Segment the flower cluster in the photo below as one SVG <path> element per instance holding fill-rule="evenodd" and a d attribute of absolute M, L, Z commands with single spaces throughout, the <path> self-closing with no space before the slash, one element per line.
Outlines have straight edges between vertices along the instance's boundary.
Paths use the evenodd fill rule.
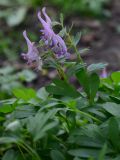
<path fill-rule="evenodd" d="M 44 41 L 46 46 L 50 48 L 48 49 L 50 49 L 59 57 L 63 56 L 67 56 L 68 55 L 67 50 L 67 48 L 64 41 L 63 40 L 58 34 L 55 34 L 52 28 L 52 24 L 51 20 L 46 13 L 45 8 L 44 9 L 43 7 L 42 12 L 45 18 L 45 21 L 41 16 L 41 12 L 38 12 L 38 18 L 40 21 L 42 25 L 43 29 L 42 31 L 41 29 L 42 35 L 41 39 Z"/>
<path fill-rule="evenodd" d="M 43 28 L 40 30 L 42 34 L 41 39 L 43 41 L 45 50 L 50 50 L 54 53 L 57 58 L 64 57 L 66 57 L 66 59 L 69 55 L 68 51 L 67 53 L 67 48 L 65 43 L 63 39 L 57 34 L 55 34 L 55 32 L 53 30 L 52 26 L 52 22 L 50 18 L 47 14 L 45 8 L 45 6 L 42 10 L 42 13 L 45 19 L 45 20 L 42 18 L 40 10 L 38 13 L 38 15 L 37 15 L 40 22 Z M 29 64 L 33 64 L 33 62 L 35 62 L 37 66 L 38 69 L 41 69 L 42 65 L 42 63 L 41 58 L 40 58 L 38 49 L 33 41 L 32 43 L 27 36 L 26 31 L 25 32 L 24 30 L 23 35 L 27 43 L 28 48 L 28 52 L 26 53 L 22 53 L 22 57 L 29 62 L 27 63 Z"/>

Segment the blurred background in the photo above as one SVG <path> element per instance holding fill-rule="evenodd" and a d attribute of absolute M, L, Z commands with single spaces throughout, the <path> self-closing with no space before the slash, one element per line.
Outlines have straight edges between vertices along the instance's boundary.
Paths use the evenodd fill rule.
<path fill-rule="evenodd" d="M 47 12 L 53 20 L 59 20 L 60 13 L 63 13 L 64 17 L 64 22 L 67 27 L 70 27 L 73 23 L 73 34 L 81 31 L 82 36 L 77 48 L 82 49 L 86 47 L 90 50 L 82 54 L 83 59 L 89 64 L 93 63 L 102 62 L 107 62 L 108 66 L 107 70 L 110 72 L 112 71 L 119 70 L 120 66 L 120 0 L 0 0 L 0 87 L 1 91 L 0 98 L 2 98 L 7 95 L 9 97 L 12 88 L 19 87 L 23 85 L 30 87 L 38 88 L 49 81 L 53 76 L 54 78 L 54 73 L 52 72 L 43 71 L 42 73 L 35 72 L 27 66 L 25 62 L 21 59 L 20 54 L 21 52 L 26 51 L 26 44 L 24 39 L 22 35 L 23 30 L 27 30 L 32 41 L 39 41 L 39 33 L 40 27 L 37 19 L 36 12 L 44 6 L 48 7 L 47 8 Z"/>

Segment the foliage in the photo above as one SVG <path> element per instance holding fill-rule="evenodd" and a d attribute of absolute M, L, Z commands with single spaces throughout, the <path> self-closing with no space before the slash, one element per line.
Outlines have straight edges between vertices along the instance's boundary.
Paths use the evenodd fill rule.
<path fill-rule="evenodd" d="M 116 82 L 118 76 L 120 72 L 115 72 L 115 81 L 111 82 L 112 74 L 109 78 L 101 79 L 100 86 L 98 92 L 97 97 L 92 99 L 92 104 L 88 102 L 87 93 L 81 92 L 76 91 L 76 95 L 73 90 L 69 91 L 69 86 L 71 89 L 71 84 L 64 85 L 66 82 L 58 80 L 52 82 L 59 87 L 59 90 L 47 86 L 47 88 L 42 88 L 36 92 L 32 89 L 14 89 L 12 94 L 16 97 L 0 101 L 0 117 L 1 129 L 0 136 L 1 134 L 0 143 L 0 154 L 3 160 L 6 160 L 11 157 L 11 160 L 16 158 L 21 160 L 26 158 L 35 159 L 53 159 L 51 160 L 60 159 L 60 160 L 67 159 L 84 159 L 88 158 L 104 160 L 109 159 L 119 159 L 120 146 L 119 142 L 120 110 L 120 94 L 118 88 L 120 88 L 119 84 L 120 82 Z M 57 92 L 62 88 L 63 84 L 65 92 Z M 81 78 L 79 77 L 81 79 L 83 75 L 81 73 Z M 96 94 L 92 94 L 92 96 Z"/>
<path fill-rule="evenodd" d="M 10 66 L 8 66 L 0 68 L 0 91 L 1 95 L 0 93 L 0 98 L 9 97 L 12 93 L 12 89 L 17 88 L 23 87 L 22 81 L 23 82 L 29 82 L 33 81 L 36 77 L 36 74 L 30 70 L 29 69 L 25 69 L 21 71 L 22 70 L 18 70 L 14 67 Z"/>
<path fill-rule="evenodd" d="M 18 35 L 19 37 L 18 33 L 14 32 L 12 32 L 9 34 L 8 34 L 9 36 L 6 37 L 6 32 L 4 32 L 0 31 L 0 39 L 2 39 L 2 41 L 0 43 L 0 55 L 2 60 L 6 59 L 5 58 L 10 60 L 8 61 L 12 61 L 12 62 L 16 60 L 17 58 L 18 60 L 18 54 L 17 54 L 19 46 L 18 44 L 14 43 L 14 40 L 17 39 Z M 9 35 L 10 36 L 12 37 L 10 39 Z"/>
<path fill-rule="evenodd" d="M 59 8 L 61 7 L 62 12 L 66 14 L 69 14 L 82 13 L 82 15 L 93 16 L 100 17 L 104 15 L 105 16 L 106 14 L 106 16 L 108 15 L 108 11 L 106 10 L 105 9 L 105 4 L 109 4 L 107 3 L 111 1 L 109 0 L 71 0 L 67 1 L 63 0 L 50 0 L 50 2 L 54 5 L 58 6 Z"/>
<path fill-rule="evenodd" d="M 31 6 L 34 7 L 37 5 L 40 5 L 42 2 L 42 0 L 38 1 L 39 0 L 29 0 L 25 1 L 23 0 L 15 0 L 11 1 L 7 0 L 1 0 L 0 2 L 0 6 L 4 7 L 3 8 L 0 12 L 0 18 L 4 18 L 9 26 L 11 26 L 11 27 L 19 25 L 24 19 L 26 15 L 27 11 Z"/>
<path fill-rule="evenodd" d="M 51 52 L 41 56 L 44 61 L 44 67 L 48 67 L 56 69 L 58 72 L 58 76 L 49 84 L 36 91 L 31 88 L 27 88 L 22 86 L 10 88 L 11 95 L 8 97 L 1 98 L 0 103 L 0 159 L 5 160 L 24 160 L 28 159 L 35 160 L 87 160 L 120 160 L 120 141 L 119 143 L 120 135 L 120 72 L 118 71 L 113 73 L 105 78 L 101 78 L 97 72 L 107 66 L 106 64 L 100 63 L 87 66 L 83 61 L 77 48 L 78 39 L 70 35 L 70 30 L 65 29 L 64 26 L 62 16 L 61 21 L 58 25 L 61 25 L 64 37 L 65 37 L 67 46 L 74 51 L 77 58 L 73 60 L 71 59 L 67 60 L 64 58 L 57 59 Z M 35 75 L 27 70 L 20 72 L 14 74 L 14 68 L 7 67 L 0 70 L 1 79 L 5 79 L 0 81 L 2 87 L 6 81 L 6 85 L 11 83 L 15 84 L 20 79 L 28 82 L 34 79 Z M 70 81 L 71 77 L 76 78 L 78 85 L 77 87 Z"/>
<path fill-rule="evenodd" d="M 72 0 L 67 1 L 63 0 L 50 0 L 48 3 L 59 7 L 63 13 L 69 15 L 73 14 L 72 15 L 76 13 L 77 14 L 82 13 L 82 15 L 93 16 L 97 17 L 101 17 L 104 15 L 108 16 L 109 14 L 108 10 L 107 9 L 106 11 L 104 6 L 110 2 L 110 0 L 74 0 L 76 1 Z M 37 7 L 43 4 L 43 2 L 46 3 L 43 0 L 26 0 L 28 1 L 20 0 L 15 0 L 11 1 L 7 0 L 1 0 L 0 3 L 0 5 L 2 8 L 0 12 L 0 18 L 4 18 L 7 24 L 11 27 L 17 26 L 25 19 L 26 15 L 27 12 L 29 8 L 33 7 Z"/>

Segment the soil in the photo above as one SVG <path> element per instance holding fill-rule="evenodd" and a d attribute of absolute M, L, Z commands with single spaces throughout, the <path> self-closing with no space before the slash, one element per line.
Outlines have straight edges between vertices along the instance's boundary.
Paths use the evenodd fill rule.
<path fill-rule="evenodd" d="M 83 55 L 84 60 L 89 64 L 99 62 L 106 62 L 108 63 L 108 67 L 107 67 L 109 71 L 120 70 L 120 0 L 114 0 L 111 6 L 110 11 L 111 14 L 110 17 L 104 20 L 100 21 L 92 19 L 88 19 L 84 18 L 80 19 L 81 18 L 77 17 L 72 18 L 72 20 L 74 24 L 75 27 L 81 29 L 81 30 L 87 28 L 88 31 L 89 29 L 89 33 L 85 35 L 82 36 L 79 46 L 81 47 L 85 47 L 86 46 L 90 49 L 87 55 Z"/>

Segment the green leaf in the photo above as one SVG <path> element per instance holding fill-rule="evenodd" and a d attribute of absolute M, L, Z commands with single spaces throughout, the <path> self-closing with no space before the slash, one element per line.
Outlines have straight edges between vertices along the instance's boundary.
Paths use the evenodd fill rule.
<path fill-rule="evenodd" d="M 120 139 L 119 135 L 120 131 L 119 133 L 119 126 L 117 120 L 113 117 L 112 117 L 109 122 L 109 137 L 114 147 L 117 151 L 120 151 L 120 144 L 119 137 Z"/>
<path fill-rule="evenodd" d="M 10 66 L 7 66 L 0 69 L 0 74 L 7 75 L 11 73 L 15 70 L 15 68 Z"/>
<path fill-rule="evenodd" d="M 84 69 L 81 69 L 76 75 L 78 80 L 84 89 L 84 90 L 88 96 L 88 98 L 90 94 L 89 85 L 89 77 L 87 73 Z"/>
<path fill-rule="evenodd" d="M 120 155 L 118 155 L 113 159 L 111 160 L 120 160 Z"/>
<path fill-rule="evenodd" d="M 13 111 L 14 109 L 15 108 L 10 105 L 5 104 L 1 106 L 0 107 L 0 112 L 3 113 L 9 113 Z"/>
<path fill-rule="evenodd" d="M 73 149 L 68 151 L 69 154 L 73 156 L 76 156 L 82 158 L 90 158 L 92 156 L 97 158 L 100 151 L 99 149 L 91 148 L 79 148 L 77 149 Z"/>
<path fill-rule="evenodd" d="M 18 119 L 21 118 L 25 118 L 35 115 L 36 111 L 35 112 L 35 107 L 28 105 L 23 105 L 21 106 L 17 106 L 15 110 L 15 111 L 12 112 L 13 119 L 14 118 Z"/>
<path fill-rule="evenodd" d="M 86 65 L 87 64 L 76 64 L 78 65 L 72 64 L 74 65 L 70 64 L 73 65 L 69 67 L 67 71 L 68 76 L 70 77 L 74 75 L 84 68 Z"/>
<path fill-rule="evenodd" d="M 115 84 L 120 84 L 120 71 L 116 72 L 114 72 L 111 74 L 111 78 Z"/>
<path fill-rule="evenodd" d="M 10 123 L 6 126 L 6 130 L 15 131 L 20 130 L 21 126 L 20 121 L 16 120 Z"/>
<path fill-rule="evenodd" d="M 8 104 L 11 105 L 9 104 L 14 104 L 15 103 L 17 99 L 16 98 L 13 98 L 9 99 L 1 100 L 0 103 Z"/>
<path fill-rule="evenodd" d="M 55 121 L 51 121 L 52 117 L 54 117 L 55 113 L 56 115 L 57 109 L 53 109 L 55 110 L 51 110 L 47 113 L 42 112 L 38 112 L 35 116 L 36 117 L 29 117 L 28 120 L 27 127 L 29 132 L 32 134 L 34 141 L 36 141 L 44 136 L 45 136 L 47 131 L 53 128 L 57 125 L 57 122 Z"/>
<path fill-rule="evenodd" d="M 30 89 L 24 88 L 22 89 L 15 89 L 14 88 L 13 93 L 17 98 L 22 99 L 26 101 L 30 100 L 31 99 L 36 97 L 36 93 L 33 89 L 29 88 Z"/>
<path fill-rule="evenodd" d="M 38 97 L 43 100 L 46 100 L 47 99 L 49 94 L 46 90 L 45 87 L 40 88 L 37 92 L 37 97 Z"/>
<path fill-rule="evenodd" d="M 51 152 L 51 156 L 52 160 L 65 160 L 64 156 L 63 155 L 60 151 L 56 150 L 52 150 Z"/>
<path fill-rule="evenodd" d="M 21 72 L 20 72 L 17 74 L 18 78 L 24 81 L 29 82 L 33 81 L 36 77 L 36 74 L 30 70 L 24 69 L 26 70 L 24 70 Z"/>
<path fill-rule="evenodd" d="M 72 160 L 83 160 L 81 159 L 77 157 L 76 157 Z"/>
<path fill-rule="evenodd" d="M 116 116 L 120 117 L 120 104 L 112 103 L 113 102 L 108 102 L 102 105 L 105 110 L 109 113 L 114 116 Z"/>
<path fill-rule="evenodd" d="M 113 100 L 111 101 L 114 101 L 116 103 L 120 104 L 120 97 L 118 97 L 110 95 L 109 97 Z"/>
<path fill-rule="evenodd" d="M 8 150 L 4 155 L 2 159 L 3 160 L 23 160 L 23 158 L 20 153 L 15 151 L 11 149 L 12 150 Z"/>
<path fill-rule="evenodd" d="M 56 21 L 52 21 L 52 27 L 60 25 L 61 27 L 61 24 L 60 23 Z"/>
<path fill-rule="evenodd" d="M 107 144 L 105 143 L 99 155 L 99 156 L 98 160 L 105 160 L 105 155 L 107 151 Z"/>
<path fill-rule="evenodd" d="M 112 78 L 106 77 L 108 78 L 104 78 L 100 79 L 101 83 L 100 86 L 105 89 L 106 88 L 110 90 L 110 91 L 114 91 L 114 88 L 113 83 L 111 79 Z"/>
<path fill-rule="evenodd" d="M 60 22 L 63 27 L 64 24 L 64 16 L 61 12 L 60 17 Z"/>
<path fill-rule="evenodd" d="M 0 3 L 1 6 L 8 7 L 19 6 L 23 5 L 21 6 L 26 5 L 28 6 L 32 4 L 31 2 L 33 1 L 29 0 L 26 1 L 22 0 L 14 0 L 10 2 L 9 0 L 1 0 Z M 35 2 L 37 0 L 34 0 L 34 4 Z"/>
<path fill-rule="evenodd" d="M 47 108 L 53 108 L 57 105 L 61 103 L 57 102 L 49 102 L 49 103 L 43 106 L 44 107 L 39 110 L 49 109 Z"/>
<path fill-rule="evenodd" d="M 100 149 L 102 147 L 103 143 L 100 139 L 94 138 L 96 137 L 92 138 L 91 136 L 89 137 L 85 135 L 79 135 L 76 130 L 76 133 L 77 135 L 70 136 L 68 140 L 69 143 L 72 144 L 76 144 L 80 146 L 81 147 L 92 148 L 96 148 Z M 88 131 L 89 133 L 89 130 Z"/>
<path fill-rule="evenodd" d="M 79 43 L 81 36 L 81 32 L 79 32 L 75 35 L 77 36 L 72 37 L 74 38 L 72 39 L 75 46 Z"/>
<path fill-rule="evenodd" d="M 97 64 L 92 64 L 88 66 L 87 70 L 89 71 L 87 72 L 95 72 L 105 68 L 107 65 L 107 63 L 95 63 Z"/>
<path fill-rule="evenodd" d="M 19 139 L 15 137 L 0 137 L 0 144 L 15 143 L 17 143 Z"/>
<path fill-rule="evenodd" d="M 90 87 L 90 100 L 92 104 L 94 101 L 94 99 L 98 90 L 100 82 L 99 76 L 95 73 L 92 73 L 90 76 L 90 81 L 89 79 Z"/>
<path fill-rule="evenodd" d="M 5 120 L 5 118 L 0 116 L 0 122 Z"/>
<path fill-rule="evenodd" d="M 11 6 L 11 4 L 9 0 L 1 0 L 0 3 L 1 6 Z M 13 4 L 12 3 L 12 5 L 13 5 Z"/>
<path fill-rule="evenodd" d="M 81 48 L 79 51 L 80 55 L 86 55 L 90 49 L 88 48 Z"/>
<path fill-rule="evenodd" d="M 63 28 L 59 33 L 60 36 L 63 37 L 65 36 L 66 32 L 66 28 Z"/>
<path fill-rule="evenodd" d="M 46 90 L 50 93 L 56 95 L 60 95 L 74 97 L 75 98 L 80 96 L 80 93 L 74 88 L 75 87 L 70 84 L 62 80 L 56 79 L 54 80 L 53 81 L 55 85 L 50 85 L 46 87 Z"/>
<path fill-rule="evenodd" d="M 10 13 L 12 14 L 9 14 L 9 15 L 6 19 L 8 25 L 12 27 L 18 25 L 22 22 L 25 17 L 27 10 L 27 8 L 22 6 L 22 7 L 17 8 L 15 11 L 15 8 L 13 12 Z"/>

